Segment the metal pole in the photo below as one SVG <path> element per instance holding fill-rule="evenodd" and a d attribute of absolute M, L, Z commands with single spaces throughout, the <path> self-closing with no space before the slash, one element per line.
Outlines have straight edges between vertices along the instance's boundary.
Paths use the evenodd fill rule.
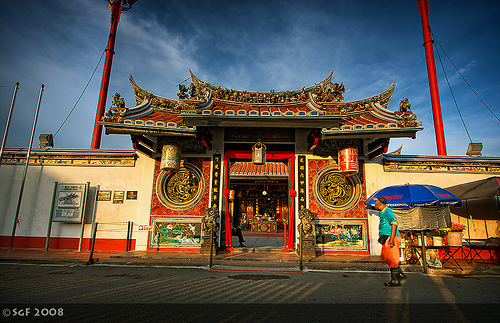
<path fill-rule="evenodd" d="M 97 185 L 96 187 L 96 191 L 94 201 L 93 209 L 92 213 L 92 217 L 91 224 L 92 222 L 91 229 L 91 236 L 93 235 L 93 231 L 95 227 L 96 220 L 97 204 L 97 196 L 100 189 L 100 185 Z"/>
<path fill-rule="evenodd" d="M 39 110 L 41 102 L 42 94 L 44 90 L 44 84 L 41 84 L 37 105 L 35 113 L 33 125 L 30 140 L 26 158 L 25 166 L 22 179 L 20 191 L 17 205 L 15 218 L 11 237 L 10 246 L 10 250 L 12 250 L 14 241 L 15 234 L 19 219 L 20 208 L 22 199 L 23 193 L 29 161 L 34 136 L 38 117 Z"/>
<path fill-rule="evenodd" d="M 51 209 L 49 217 L 47 233 L 45 250 L 47 251 L 49 247 L 49 242 L 52 224 L 53 214 L 55 206 L 55 201 L 57 192 L 57 188 L 58 182 L 54 182 L 53 196 L 52 200 Z"/>
<path fill-rule="evenodd" d="M 10 123 L 11 117 L 15 103 L 16 98 L 18 89 L 19 87 L 19 82 L 16 82 L 16 84 L 13 95 L 9 112 L 3 137 L 0 152 L 0 167 L 1 165 L 1 160 L 3 156 L 3 152 L 5 147 L 6 142 L 9 128 L 10 127 Z"/>
<path fill-rule="evenodd" d="M 129 249 L 130 234 L 131 230 L 131 221 L 128 221 L 127 231 L 126 244 L 126 250 L 128 253 Z"/>
<path fill-rule="evenodd" d="M 428 271 L 428 269 L 427 271 L 426 256 L 426 251 L 425 246 L 426 242 L 424 232 L 424 230 L 422 230 L 421 233 L 422 252 L 422 258 L 423 270 L 426 275 Z"/>
<path fill-rule="evenodd" d="M 303 255 L 302 257 L 303 252 L 302 237 L 302 233 L 301 231 L 299 238 L 299 245 L 300 257 L 300 261 L 299 270 L 302 271 L 303 269 Z"/>
<path fill-rule="evenodd" d="M 96 237 L 96 235 L 98 223 L 96 222 L 94 226 L 92 238 L 91 242 L 91 246 L 89 255 L 89 259 L 87 263 L 85 264 L 89 265 L 92 265 L 94 262 L 93 255 L 95 243 Z"/>
<path fill-rule="evenodd" d="M 214 224 L 212 224 L 210 230 L 210 238 L 211 236 L 210 245 L 210 257 L 209 268 L 212 268 L 213 261 L 213 257 L 214 241 L 213 234 L 214 236 Z"/>
<path fill-rule="evenodd" d="M 426 60 L 428 73 L 429 84 L 431 99 L 435 132 L 438 155 L 447 155 L 446 148 L 443 123 L 441 109 L 438 85 L 437 76 L 433 51 L 433 42 L 430 29 L 430 25 L 428 17 L 429 7 L 428 0 L 416 0 L 421 17 L 424 41 L 423 45 L 425 49 Z"/>
<path fill-rule="evenodd" d="M 106 56 L 104 65 L 100 91 L 98 102 L 91 146 L 91 149 L 98 149 L 100 148 L 102 132 L 102 125 L 98 124 L 104 115 L 111 72 L 112 63 L 114 51 L 117 28 L 122 8 L 121 4 L 122 0 L 115 0 L 112 5 L 111 24 L 106 51 Z"/>
<path fill-rule="evenodd" d="M 283 252 L 289 252 L 289 250 L 287 246 L 287 227 L 286 223 L 283 222 L 284 230 L 284 245 L 282 249 Z"/>
<path fill-rule="evenodd" d="M 82 201 L 83 201 L 82 210 L 81 225 L 81 229 L 79 243 L 78 251 L 81 252 L 82 248 L 83 239 L 85 223 L 85 217 L 86 211 L 87 199 L 88 193 L 90 189 L 90 182 L 87 182 L 85 189 L 84 194 Z"/>
<path fill-rule="evenodd" d="M 466 205 L 467 221 L 467 226 L 468 238 L 470 242 L 471 237 L 470 232 L 470 226 L 469 217 L 472 221 L 472 218 L 470 214 L 469 213 L 468 205 L 468 201 L 466 198 Z"/>

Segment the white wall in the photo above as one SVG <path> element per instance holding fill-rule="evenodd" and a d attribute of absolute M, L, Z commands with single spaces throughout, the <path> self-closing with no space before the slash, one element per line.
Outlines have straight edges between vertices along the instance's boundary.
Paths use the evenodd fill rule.
<path fill-rule="evenodd" d="M 124 200 L 124 204 L 115 204 L 111 201 L 105 201 L 96 202 L 96 221 L 99 222 L 98 237 L 104 235 L 111 238 L 126 238 L 127 221 L 132 221 L 136 224 L 149 224 L 149 220 L 154 170 L 154 160 L 139 153 L 134 167 L 96 166 L 29 166 L 27 173 L 19 216 L 20 222 L 16 230 L 16 236 L 46 237 L 55 182 L 64 183 L 83 183 L 90 182 L 91 191 L 95 192 L 96 185 L 100 185 L 100 190 L 123 191 L 138 191 L 138 200 Z M 11 165 L 3 164 L 0 168 L 0 236 L 11 236 L 19 197 L 24 165 Z M 80 238 L 81 224 L 54 222 L 52 226 L 51 237 L 65 237 Z M 138 245 L 146 247 L 147 243 L 147 231 L 134 233 Z M 89 193 L 87 217 L 91 217 L 94 195 Z M 84 231 L 84 237 L 90 237 L 91 224 L 85 224 Z"/>
<path fill-rule="evenodd" d="M 414 184 L 428 184 L 437 186 L 443 188 L 464 183 L 491 177 L 493 174 L 473 174 L 469 173 L 465 174 L 459 173 L 433 173 L 411 172 L 385 172 L 383 166 L 383 158 L 380 157 L 370 162 L 365 163 L 365 170 L 367 197 L 379 190 L 385 187 L 393 185 L 403 185 L 407 183 Z M 372 255 L 380 255 L 381 245 L 377 242 L 378 236 L 378 229 L 379 219 L 376 211 L 369 213 L 370 241 L 370 250 Z"/>

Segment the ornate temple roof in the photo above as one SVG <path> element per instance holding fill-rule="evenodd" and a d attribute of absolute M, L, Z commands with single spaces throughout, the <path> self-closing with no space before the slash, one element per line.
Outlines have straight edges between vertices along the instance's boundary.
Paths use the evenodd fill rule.
<path fill-rule="evenodd" d="M 408 99 L 401 100 L 398 112 L 387 109 L 395 87 L 393 82 L 387 90 L 366 99 L 348 102 L 343 102 L 343 95 L 346 91 L 344 84 L 332 83 L 333 71 L 322 81 L 306 88 L 288 91 L 251 92 L 223 88 L 203 81 L 190 71 L 192 82 L 189 86 L 179 85 L 178 99 L 168 99 L 152 93 L 140 87 L 130 75 L 130 80 L 136 99 L 136 106 L 126 109 L 122 98 L 116 93 L 111 109 L 107 111 L 102 123 L 106 128 L 107 133 L 147 134 L 157 136 L 195 136 L 198 127 L 269 127 L 321 129 L 322 139 L 351 138 L 370 138 L 415 137 L 416 131 L 422 130 L 421 123 L 416 121 L 417 117 L 411 110 Z"/>

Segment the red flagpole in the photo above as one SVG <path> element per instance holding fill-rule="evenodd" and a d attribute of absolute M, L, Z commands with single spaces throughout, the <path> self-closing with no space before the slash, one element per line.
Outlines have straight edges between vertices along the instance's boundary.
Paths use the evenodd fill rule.
<path fill-rule="evenodd" d="M 97 124 L 99 123 L 104 115 L 111 71 L 111 69 L 114 52 L 115 41 L 117 28 L 122 8 L 122 0 L 115 0 L 112 5 L 111 10 L 111 24 L 107 47 L 102 79 L 95 121 L 92 140 L 91 149 L 98 149 L 100 148 L 102 132 L 102 125 Z"/>
<path fill-rule="evenodd" d="M 430 25 L 428 16 L 429 8 L 428 0 L 416 0 L 421 17 L 424 41 L 423 45 L 425 49 L 426 60 L 427 66 L 429 83 L 433 116 L 436 140 L 438 155 L 447 155 L 445 142 L 444 129 L 442 117 L 439 93 L 433 48 L 433 42 L 430 29 Z"/>

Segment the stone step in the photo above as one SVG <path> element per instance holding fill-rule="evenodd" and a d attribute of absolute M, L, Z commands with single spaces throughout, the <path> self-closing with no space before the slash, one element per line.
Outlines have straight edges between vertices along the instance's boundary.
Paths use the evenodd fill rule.
<path fill-rule="evenodd" d="M 283 253 L 282 248 L 278 247 L 260 247 L 256 248 L 248 247 L 234 247 L 233 252 L 236 253 Z"/>

